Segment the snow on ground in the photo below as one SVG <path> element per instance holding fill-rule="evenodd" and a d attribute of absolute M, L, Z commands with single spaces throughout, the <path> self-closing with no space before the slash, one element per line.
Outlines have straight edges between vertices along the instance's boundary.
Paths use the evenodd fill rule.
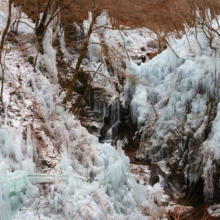
<path fill-rule="evenodd" d="M 131 172 L 133 175 L 136 181 L 140 184 L 145 185 L 149 184 L 150 176 L 150 170 L 148 166 L 144 166 L 140 165 L 131 164 L 130 167 Z"/>

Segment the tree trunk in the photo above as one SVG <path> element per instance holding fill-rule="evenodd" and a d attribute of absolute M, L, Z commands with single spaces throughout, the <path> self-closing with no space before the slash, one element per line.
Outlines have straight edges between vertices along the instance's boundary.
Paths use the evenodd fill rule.
<path fill-rule="evenodd" d="M 11 18 L 11 14 L 12 4 L 13 0 L 9 0 L 8 16 L 8 18 L 6 26 L 3 32 L 0 46 L 0 63 L 2 71 L 2 79 L 1 90 L 0 101 L 2 101 L 3 97 L 3 91 L 4 75 L 5 69 L 3 68 L 2 59 L 2 54 L 4 46 L 4 42 L 8 32 L 10 26 Z"/>
<path fill-rule="evenodd" d="M 93 31 L 94 30 L 92 30 L 98 16 L 98 15 L 99 14 L 94 12 L 94 15 L 92 17 L 92 21 L 90 25 L 89 30 L 88 30 L 86 39 L 80 53 L 76 66 L 74 72 L 73 77 L 68 86 L 68 88 L 65 99 L 64 98 L 64 103 L 65 105 L 70 97 L 71 93 L 71 92 L 75 84 L 78 77 L 79 71 L 79 69 L 85 56 L 87 48 L 89 44 L 89 40 L 91 35 Z"/>
<path fill-rule="evenodd" d="M 38 44 L 38 52 L 42 53 L 42 54 L 44 53 L 43 48 L 42 41 L 43 43 L 44 36 L 49 25 L 57 15 L 59 15 L 60 12 L 75 2 L 75 0 L 73 0 L 68 4 L 63 7 L 59 10 L 58 10 L 61 5 L 62 1 L 63 0 L 60 0 L 58 4 L 55 5 L 50 15 L 50 17 L 48 21 L 47 20 L 48 14 L 50 9 L 53 4 L 53 1 L 49 0 L 48 1 L 47 6 L 44 12 L 42 19 L 40 21 L 39 15 L 40 17 L 40 3 L 38 0 L 38 18 L 37 18 L 35 30 L 37 38 Z M 38 25 L 39 21 L 40 23 L 38 27 Z"/>
<path fill-rule="evenodd" d="M 36 33 L 38 45 L 38 51 L 43 54 L 43 46 L 42 44 L 44 36 L 46 25 L 46 21 L 48 14 L 49 9 L 51 4 L 50 5 L 51 1 L 52 0 L 48 0 L 47 6 L 45 10 L 41 20 L 38 22 L 40 22 L 39 26 L 36 27 Z M 36 25 L 38 25 L 37 23 Z"/>
<path fill-rule="evenodd" d="M 94 78 L 98 72 L 100 68 L 103 64 L 103 61 L 99 66 L 94 74 L 90 80 L 87 86 L 83 96 L 80 101 L 77 113 L 77 117 L 79 117 L 79 114 L 83 101 L 84 100 L 88 90 Z"/>

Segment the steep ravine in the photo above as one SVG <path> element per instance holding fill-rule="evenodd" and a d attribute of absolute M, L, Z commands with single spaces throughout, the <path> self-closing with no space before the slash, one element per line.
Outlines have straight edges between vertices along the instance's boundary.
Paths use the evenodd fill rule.
<path fill-rule="evenodd" d="M 132 96 L 130 96 L 130 101 L 126 103 L 124 91 L 125 83 L 124 83 L 121 90 L 118 92 L 118 96 L 109 103 L 111 104 L 99 105 L 98 110 L 101 114 L 100 120 L 103 124 L 100 130 L 99 139 L 102 142 L 111 142 L 115 147 L 118 139 L 124 143 L 124 151 L 130 158 L 132 164 L 148 166 L 151 172 L 150 184 L 155 184 L 158 180 L 160 174 L 165 179 L 167 183 L 172 185 L 183 194 L 194 196 L 199 196 L 198 202 L 195 202 L 195 208 L 199 204 L 206 204 L 203 194 L 204 190 L 204 178 L 202 174 L 206 159 L 201 151 L 204 143 L 209 140 L 212 129 L 213 123 L 217 115 L 217 107 L 218 103 L 217 92 L 209 96 L 206 100 L 207 107 L 204 113 L 204 121 L 198 114 L 200 110 L 196 108 L 196 103 L 208 92 L 200 85 L 197 87 L 190 104 L 188 100 L 186 107 L 186 112 L 178 123 L 178 127 L 173 128 L 163 131 L 163 137 L 157 137 L 157 132 L 165 125 L 160 125 L 159 119 L 155 117 L 155 112 L 151 109 L 146 111 L 145 121 L 138 125 L 132 121 L 132 107 L 131 109 Z M 150 88 L 149 94 L 155 105 L 156 111 L 164 113 L 161 109 L 170 105 L 172 98 L 167 98 L 159 102 L 156 97 L 156 91 Z M 213 204 L 219 201 L 219 187 L 215 183 L 215 193 L 213 199 L 209 199 L 209 204 Z M 181 78 L 179 73 L 175 80 L 176 89 L 180 91 Z M 219 171 L 219 163 L 215 160 L 216 171 L 214 179 L 217 183 L 219 179 L 218 169 Z M 161 163 L 167 168 L 170 171 L 167 175 L 160 167 Z M 151 68 L 158 63 L 159 67 L 161 62 L 158 58 L 153 64 Z M 173 115 L 165 116 L 166 120 L 171 120 Z M 93 106 L 99 99 L 94 98 Z M 186 61 L 180 61 L 180 67 Z M 145 60 L 143 65 L 141 64 L 142 68 L 146 64 Z M 190 118 L 195 121 L 193 125 Z M 156 142 L 160 143 L 155 146 Z"/>
<path fill-rule="evenodd" d="M 201 31 L 193 33 L 193 28 L 188 35 L 177 39 L 167 39 L 168 48 L 164 47 L 164 51 L 159 54 L 160 48 L 157 35 L 146 28 L 137 29 L 123 28 L 117 31 L 106 11 L 98 17 L 89 40 L 80 68 L 75 67 L 86 39 L 93 14 L 89 12 L 88 19 L 77 25 L 73 20 L 66 24 L 62 23 L 62 15 L 58 15 L 45 31 L 40 52 L 36 41 L 37 37 L 33 29 L 38 29 L 37 23 L 13 5 L 12 10 L 14 15 L 21 14 L 21 19 L 13 21 L 19 25 L 16 33 L 11 29 L 5 41 L 4 50 L 5 80 L 1 75 L 3 86 L 3 99 L 0 106 L 0 220 L 31 220 L 35 219 L 48 220 L 72 219 L 93 220 L 139 220 L 166 219 L 173 220 L 176 209 L 184 218 L 192 209 L 191 204 L 195 209 L 204 204 L 213 205 L 212 209 L 217 212 L 220 208 L 220 137 L 219 133 L 220 123 L 220 75 L 218 50 L 215 54 L 208 45 Z M 77 79 L 68 102 L 64 104 L 67 90 L 71 80 L 74 76 L 75 70 L 79 70 Z M 0 7 L 0 25 L 3 29 L 9 13 Z M 202 48 L 198 49 L 197 40 L 201 42 Z M 188 197 L 192 199 L 189 204 L 184 200 Z M 0 0 L 0 4 L 7 1 Z M 197 197 L 196 203 L 192 201 Z M 182 199 L 186 202 L 176 201 Z"/>
<path fill-rule="evenodd" d="M 178 195 L 178 204 L 186 206 L 186 208 L 191 205 L 195 210 L 194 215 L 198 218 L 204 218 L 204 207 L 208 206 L 203 195 L 203 180 L 201 179 L 192 185 L 191 186 L 189 180 L 185 183 L 183 170 L 178 169 L 178 172 L 172 168 L 171 164 L 173 164 L 179 158 L 171 155 L 166 159 L 161 161 L 155 162 L 151 162 L 150 158 L 140 159 L 136 158 L 136 154 L 138 150 L 140 142 L 140 138 L 142 134 L 138 135 L 136 126 L 132 124 L 131 116 L 128 107 L 126 110 L 117 98 L 110 106 L 105 116 L 103 121 L 104 125 L 101 129 L 99 141 L 104 142 L 109 142 L 115 146 L 117 145 L 117 141 L 120 140 L 122 141 L 124 146 L 123 149 L 125 153 L 130 159 L 131 167 L 130 166 L 131 171 L 136 178 L 137 182 L 145 185 L 149 184 L 152 186 L 160 182 L 160 178 L 163 177 L 163 186 L 165 191 L 169 196 L 170 200 L 176 200 L 175 196 Z M 218 203 L 217 195 L 216 198 L 211 201 L 211 204 Z M 218 216 L 212 219 L 218 220 L 220 219 Z M 189 161 L 184 162 L 189 164 Z M 148 177 L 145 175 L 148 174 Z"/>

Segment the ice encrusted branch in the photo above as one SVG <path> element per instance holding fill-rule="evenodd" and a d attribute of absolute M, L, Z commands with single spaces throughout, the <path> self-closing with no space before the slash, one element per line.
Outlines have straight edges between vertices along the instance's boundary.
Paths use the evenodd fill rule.
<path fill-rule="evenodd" d="M 203 189 L 205 200 L 208 201 L 208 200 L 213 198 L 214 194 L 214 186 L 213 181 L 214 183 L 213 176 L 215 172 L 215 165 L 212 164 L 212 159 L 209 157 L 206 165 L 203 170 L 204 185 L 204 189 Z"/>

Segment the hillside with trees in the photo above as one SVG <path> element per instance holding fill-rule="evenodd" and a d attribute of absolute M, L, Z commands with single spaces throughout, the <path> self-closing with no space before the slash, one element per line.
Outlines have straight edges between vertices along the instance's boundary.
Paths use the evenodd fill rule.
<path fill-rule="evenodd" d="M 0 220 L 102 220 L 141 220 L 175 220 L 185 219 L 192 220 L 208 220 L 220 218 L 220 86 L 220 0 L 26 0 L 0 0 L 0 77 L 1 81 L 0 98 Z"/>

